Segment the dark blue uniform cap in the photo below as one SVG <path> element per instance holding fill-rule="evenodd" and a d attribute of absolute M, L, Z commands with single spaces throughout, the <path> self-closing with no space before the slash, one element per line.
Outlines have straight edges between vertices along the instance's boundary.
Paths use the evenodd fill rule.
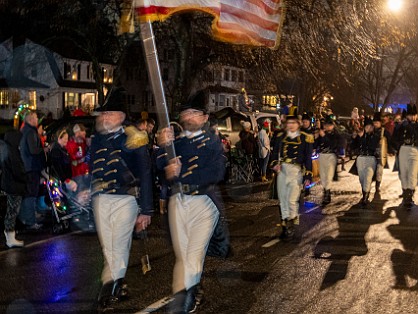
<path fill-rule="evenodd" d="M 103 105 L 97 109 L 95 110 L 99 112 L 112 111 L 118 111 L 126 113 L 127 112 L 126 103 L 126 95 L 127 91 L 122 87 L 116 87 L 111 89 Z"/>
<path fill-rule="evenodd" d="M 192 109 L 201 111 L 205 113 L 207 112 L 206 109 L 206 96 L 203 90 L 200 90 L 190 97 L 189 98 L 187 102 L 181 106 L 181 111 L 187 110 L 188 109 Z"/>

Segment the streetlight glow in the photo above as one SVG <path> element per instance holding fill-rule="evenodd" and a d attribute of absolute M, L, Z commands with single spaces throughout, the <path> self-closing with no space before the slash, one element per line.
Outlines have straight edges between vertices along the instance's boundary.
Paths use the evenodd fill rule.
<path fill-rule="evenodd" d="M 403 1 L 401 0 L 388 0 L 387 4 L 389 9 L 390 10 L 396 12 L 400 11 L 401 7 L 402 9 Z"/>

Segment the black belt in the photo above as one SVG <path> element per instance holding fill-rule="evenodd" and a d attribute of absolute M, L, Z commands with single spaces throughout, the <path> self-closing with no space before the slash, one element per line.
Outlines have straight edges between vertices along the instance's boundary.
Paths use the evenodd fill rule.
<path fill-rule="evenodd" d="M 418 145 L 417 145 L 413 143 L 414 144 L 403 144 L 403 146 L 406 146 L 417 147 Z"/>
<path fill-rule="evenodd" d="M 172 194 L 181 193 L 188 195 L 199 195 L 206 194 L 210 189 L 214 187 L 213 185 L 203 185 L 183 184 L 174 184 L 171 188 L 171 190 Z"/>

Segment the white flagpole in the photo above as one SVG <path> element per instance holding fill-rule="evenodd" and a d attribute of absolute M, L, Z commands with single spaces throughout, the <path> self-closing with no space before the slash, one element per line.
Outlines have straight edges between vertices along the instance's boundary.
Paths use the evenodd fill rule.
<path fill-rule="evenodd" d="M 169 115 L 167 107 L 162 78 L 159 62 L 155 39 L 151 21 L 140 22 L 140 31 L 145 57 L 145 62 L 147 66 L 149 81 L 150 81 L 154 97 L 155 104 L 157 109 L 157 113 L 159 129 L 170 127 Z M 166 148 L 167 158 L 169 160 L 176 157 L 175 149 L 173 144 L 172 144 Z"/>

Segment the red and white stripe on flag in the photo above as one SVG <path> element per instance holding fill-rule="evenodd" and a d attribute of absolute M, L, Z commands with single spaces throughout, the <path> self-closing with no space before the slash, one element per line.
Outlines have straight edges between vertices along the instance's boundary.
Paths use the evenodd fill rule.
<path fill-rule="evenodd" d="M 216 16 L 212 26 L 215 39 L 238 44 L 243 44 L 259 46 L 276 47 L 278 44 L 284 16 L 284 0 L 182 0 L 134 0 L 134 7 L 137 14 L 141 20 L 162 21 L 175 13 L 185 11 L 198 10 L 206 12 Z"/>

